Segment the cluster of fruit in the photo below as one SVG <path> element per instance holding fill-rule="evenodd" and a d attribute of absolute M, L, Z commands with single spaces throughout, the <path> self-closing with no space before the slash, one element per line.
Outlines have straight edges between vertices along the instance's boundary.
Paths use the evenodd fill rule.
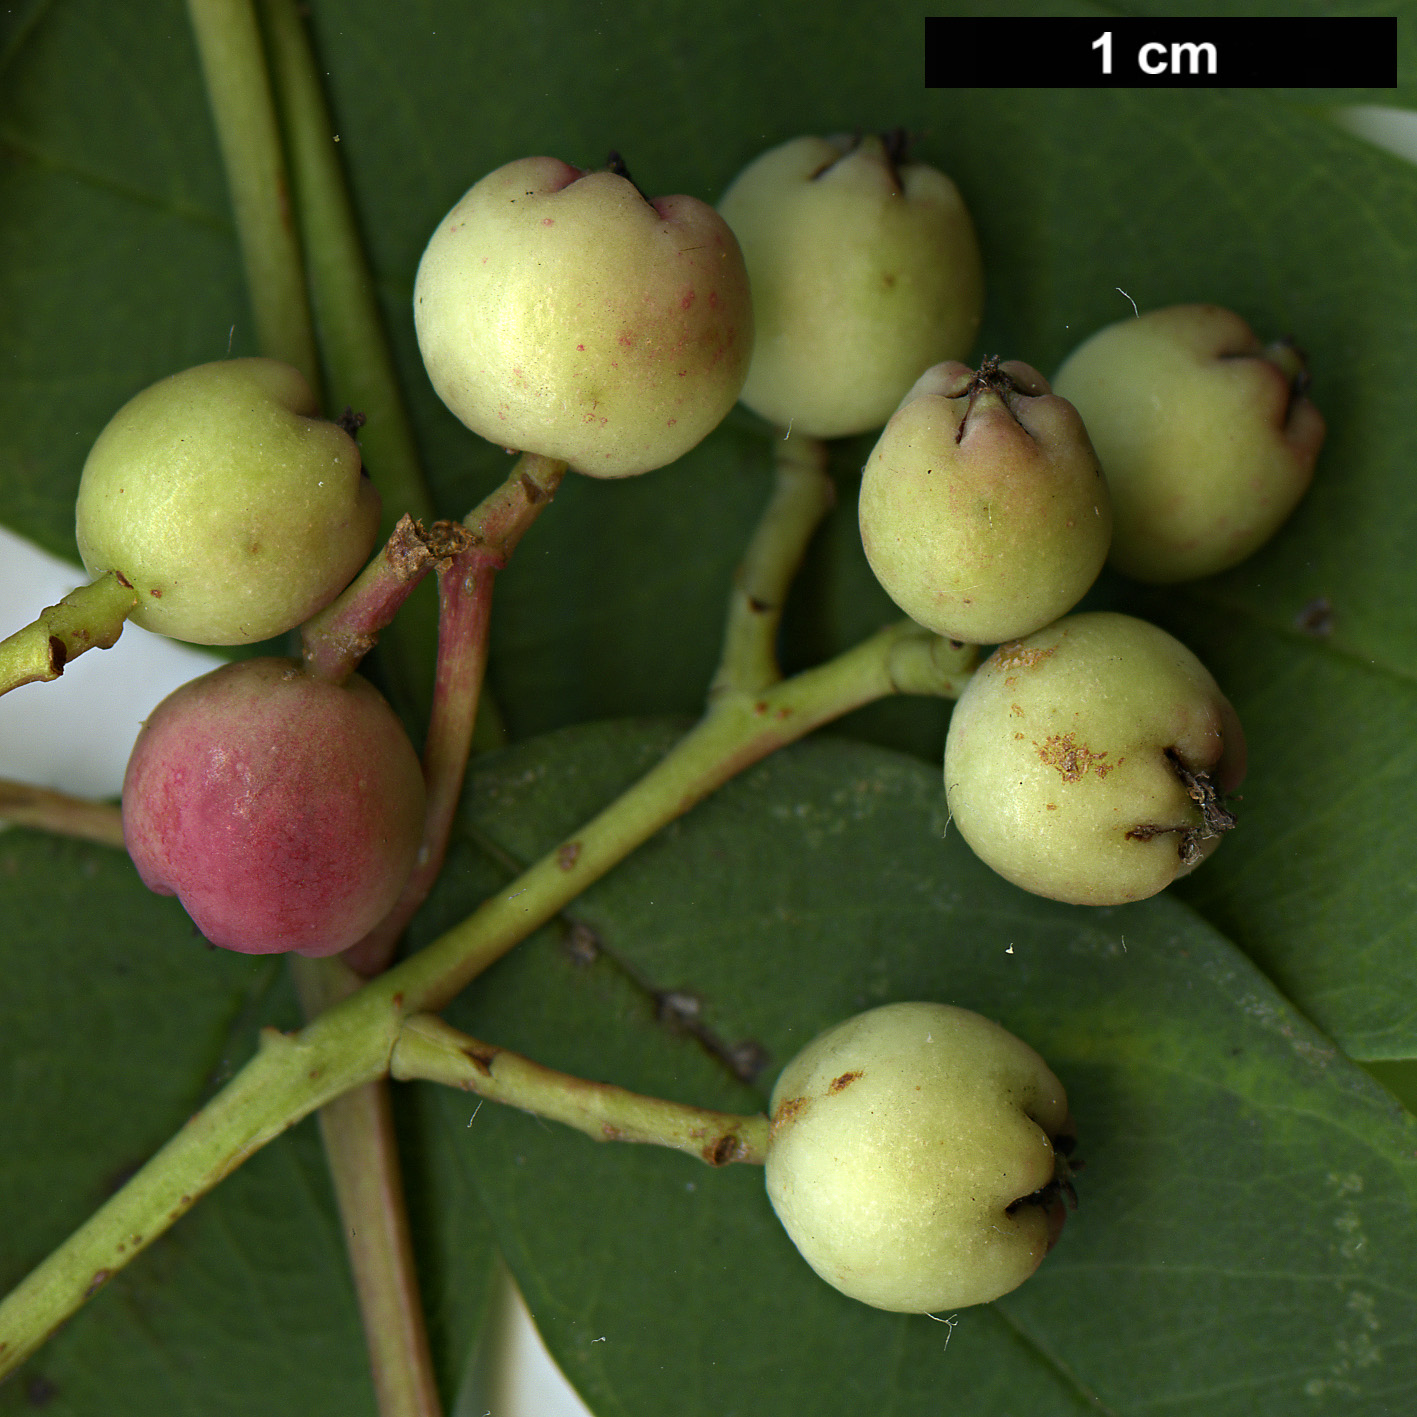
<path fill-rule="evenodd" d="M 998 647 L 966 687 L 950 723 L 944 770 L 952 820 L 987 864 L 1026 889 L 1069 902 L 1106 904 L 1145 898 L 1203 860 L 1234 822 L 1223 802 L 1244 775 L 1244 740 L 1230 705 L 1194 655 L 1158 628 L 1120 614 L 1069 614 L 1105 565 L 1155 583 L 1209 574 L 1242 560 L 1275 530 L 1304 492 L 1324 433 L 1292 344 L 1263 345 L 1236 314 L 1202 304 L 1159 311 L 1108 327 L 1082 344 L 1049 382 L 1028 364 L 991 358 L 967 368 L 982 313 L 983 271 L 971 220 L 950 178 L 908 158 L 901 135 L 790 141 L 752 162 L 713 209 L 688 196 L 646 200 L 619 163 L 588 173 L 547 157 L 512 162 L 479 181 L 438 225 L 418 270 L 413 310 L 427 373 L 450 410 L 482 437 L 608 479 L 668 465 L 703 438 L 739 399 L 792 437 L 827 439 L 885 427 L 863 473 L 858 516 L 867 559 L 887 593 L 913 620 L 946 639 Z M 820 1037 L 783 1070 L 772 1099 L 767 1181 L 774 1207 L 805 1258 L 836 1287 L 880 1308 L 920 1311 L 992 1300 L 1031 1273 L 1059 1231 L 1072 1127 L 1062 1086 L 1032 1050 L 979 1016 L 933 1004 L 898 1004 L 860 1016 Z M 337 953 L 360 941 L 393 906 L 418 854 L 426 792 L 416 755 L 388 705 L 358 676 L 330 683 L 289 659 L 234 663 L 181 689 L 155 710 L 135 747 L 123 792 L 124 838 L 146 884 L 180 899 L 209 941 L 245 952 Z M 85 467 L 77 508 L 79 546 L 90 572 L 118 571 L 139 594 L 138 624 L 199 643 L 246 644 L 295 628 L 337 596 L 372 551 L 380 509 L 349 432 L 319 418 L 306 382 L 287 366 L 253 358 L 189 369 L 136 396 L 102 433 Z"/>

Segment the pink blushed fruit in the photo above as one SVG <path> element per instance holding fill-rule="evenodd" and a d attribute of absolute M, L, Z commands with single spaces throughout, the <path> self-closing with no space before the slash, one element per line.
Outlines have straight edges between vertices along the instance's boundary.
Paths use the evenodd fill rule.
<path fill-rule="evenodd" d="M 148 719 L 130 757 L 123 789 L 124 842 L 146 886 L 161 894 L 175 894 L 210 943 L 246 954 L 293 952 L 315 957 L 338 953 L 364 936 L 392 907 L 414 863 L 422 831 L 426 792 L 418 760 L 399 721 L 375 688 L 356 676 L 341 687 L 311 678 L 291 659 L 261 658 L 230 664 L 186 684 L 162 702 Z"/>
<path fill-rule="evenodd" d="M 446 405 L 471 430 L 500 445 L 565 461 L 575 470 L 600 478 L 619 478 L 665 466 L 691 449 L 719 423 L 739 397 L 753 348 L 753 317 L 746 269 L 734 233 L 711 207 L 686 195 L 647 200 L 627 177 L 611 170 L 585 173 L 551 157 L 533 157 L 506 164 L 475 184 L 437 226 L 420 261 L 413 298 L 417 338 L 430 381 Z"/>

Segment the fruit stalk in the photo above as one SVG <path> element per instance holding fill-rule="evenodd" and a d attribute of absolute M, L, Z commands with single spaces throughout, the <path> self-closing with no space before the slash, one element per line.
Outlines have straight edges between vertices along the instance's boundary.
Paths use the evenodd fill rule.
<path fill-rule="evenodd" d="M 0 695 L 30 682 L 50 682 L 61 676 L 68 661 L 91 648 L 109 649 L 120 637 L 125 621 L 138 602 L 136 591 L 116 572 L 110 571 L 67 595 L 57 605 L 46 608 L 32 623 L 0 642 Z"/>
<path fill-rule="evenodd" d="M 93 801 L 23 782 L 0 778 L 0 821 L 123 849 L 121 809 L 108 803 Z"/>
<path fill-rule="evenodd" d="M 301 627 L 303 666 L 312 677 L 336 684 L 343 683 L 377 642 L 380 632 L 389 626 L 409 596 L 430 570 L 462 549 L 466 541 L 455 524 L 436 523 L 430 533 L 405 514 L 378 555 L 342 593 Z"/>
<path fill-rule="evenodd" d="M 345 953 L 346 963 L 367 978 L 385 970 L 401 935 L 434 884 L 442 865 L 468 759 L 486 665 L 492 596 L 495 578 L 530 525 L 549 504 L 566 471 L 566 464 L 528 454 L 519 459 L 505 483 L 470 513 L 462 528 L 471 545 L 438 567 L 440 599 L 439 648 L 433 705 L 422 759 L 428 795 L 424 831 L 415 866 L 392 912 L 369 935 Z"/>
<path fill-rule="evenodd" d="M 709 690 L 709 702 L 731 691 L 756 692 L 782 679 L 777 657 L 777 636 L 787 592 L 815 530 L 835 502 L 835 487 L 828 474 L 826 444 L 812 437 L 782 438 L 774 443 L 775 475 L 773 496 L 760 519 L 736 574 L 730 600 L 720 665 Z"/>
<path fill-rule="evenodd" d="M 290 196 L 281 136 L 252 0 L 188 0 L 188 10 L 223 159 L 260 349 L 265 355 L 296 366 L 315 390 L 319 389 L 319 366 L 298 237 L 290 209 Z"/>
<path fill-rule="evenodd" d="M 392 1078 L 440 1082 L 575 1128 L 595 1140 L 654 1144 L 683 1152 L 716 1167 L 738 1162 L 760 1165 L 767 1159 L 768 1118 L 724 1113 L 637 1094 L 610 1084 L 590 1081 L 551 1069 L 513 1052 L 465 1035 L 429 1013 L 407 1018 L 391 1058 Z"/>

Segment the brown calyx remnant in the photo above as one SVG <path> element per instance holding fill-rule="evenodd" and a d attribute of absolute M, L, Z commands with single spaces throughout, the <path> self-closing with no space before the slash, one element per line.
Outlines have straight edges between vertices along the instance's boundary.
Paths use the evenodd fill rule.
<path fill-rule="evenodd" d="M 863 1075 L 861 1069 L 844 1073 L 833 1080 L 828 1087 L 828 1094 L 834 1094 L 840 1093 Z"/>
<path fill-rule="evenodd" d="M 1201 844 L 1219 838 L 1238 824 L 1235 815 L 1224 806 L 1221 797 L 1207 772 L 1190 770 L 1175 750 L 1168 748 L 1165 754 L 1174 772 L 1201 813 L 1201 825 L 1165 826 L 1145 823 L 1126 832 L 1127 840 L 1149 841 L 1158 835 L 1173 833 L 1178 835 L 1178 853 L 1183 866 L 1192 866 L 1201 859 Z"/>
<path fill-rule="evenodd" d="M 1058 770 L 1066 782 L 1078 782 L 1091 770 L 1102 779 L 1124 760 L 1120 759 L 1115 764 L 1103 761 L 1109 756 L 1106 751 L 1098 753 L 1083 745 L 1077 743 L 1075 733 L 1049 737 L 1038 750 L 1038 756 L 1043 763 Z"/>
<path fill-rule="evenodd" d="M 998 668 L 1005 670 L 1028 668 L 1033 667 L 1055 654 L 1057 647 L 1024 647 L 1021 641 L 1015 640 L 999 646 L 991 657 Z"/>
<path fill-rule="evenodd" d="M 1020 395 L 1027 395 L 1028 391 L 1002 369 L 998 356 L 986 356 L 961 395 L 968 400 L 955 436 L 956 446 L 962 442 L 974 403 L 981 394 L 992 393 L 999 397 L 1017 422 L 1016 404 Z"/>

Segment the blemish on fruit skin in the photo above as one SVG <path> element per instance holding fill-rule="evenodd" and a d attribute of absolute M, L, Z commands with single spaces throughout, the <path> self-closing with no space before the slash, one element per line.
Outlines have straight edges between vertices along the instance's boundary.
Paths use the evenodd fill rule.
<path fill-rule="evenodd" d="M 555 225 L 554 219 L 547 217 L 542 219 L 541 224 L 548 227 Z"/>
<path fill-rule="evenodd" d="M 1055 654 L 1057 647 L 1024 647 L 1020 641 L 1013 641 L 999 646 L 991 657 L 1000 669 L 1015 669 L 1032 668 Z"/>
<path fill-rule="evenodd" d="M 775 1135 L 794 1120 L 807 1107 L 809 1099 L 804 1096 L 785 1100 L 781 1103 L 771 1118 L 770 1127 L 771 1133 Z"/>
<path fill-rule="evenodd" d="M 1096 753 L 1085 745 L 1078 745 L 1075 734 L 1070 733 L 1065 735 L 1052 735 L 1038 749 L 1038 755 L 1043 764 L 1057 769 L 1066 783 L 1079 782 L 1091 770 L 1102 780 L 1118 764 L 1106 763 L 1107 751 Z"/>
<path fill-rule="evenodd" d="M 863 1075 L 861 1069 L 844 1073 L 837 1077 L 829 1084 L 828 1093 L 834 1095 L 843 1091 Z"/>
<path fill-rule="evenodd" d="M 680 308 L 685 311 L 689 310 L 695 302 L 697 297 L 696 292 L 691 288 L 680 301 Z"/>

